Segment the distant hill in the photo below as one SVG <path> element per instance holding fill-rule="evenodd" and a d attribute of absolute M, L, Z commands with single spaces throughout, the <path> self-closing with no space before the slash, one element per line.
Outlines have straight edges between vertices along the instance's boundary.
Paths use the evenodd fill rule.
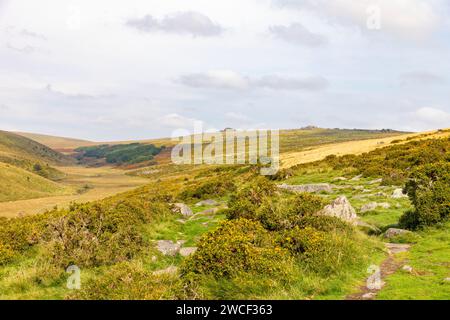
<path fill-rule="evenodd" d="M 21 132 L 13 132 L 16 134 L 27 138 L 33 140 L 54 150 L 61 152 L 70 151 L 77 148 L 87 146 L 96 145 L 100 143 L 85 140 L 63 137 L 54 136 L 41 134 Z"/>

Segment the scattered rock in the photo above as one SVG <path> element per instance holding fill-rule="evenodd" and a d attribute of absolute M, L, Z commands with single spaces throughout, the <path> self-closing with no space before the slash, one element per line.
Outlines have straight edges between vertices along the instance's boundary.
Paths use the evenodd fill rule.
<path fill-rule="evenodd" d="M 402 268 L 402 270 L 406 271 L 407 272 L 412 273 L 413 269 L 412 267 L 408 265 L 404 265 Z"/>
<path fill-rule="evenodd" d="M 369 182 L 368 184 L 373 185 L 373 184 L 377 184 L 381 183 L 383 179 L 381 178 L 377 179 L 376 179 Z"/>
<path fill-rule="evenodd" d="M 194 253 L 197 249 L 197 247 L 184 247 L 186 248 L 181 248 L 179 252 L 181 256 L 185 257 L 189 256 Z"/>
<path fill-rule="evenodd" d="M 197 203 L 196 204 L 195 206 L 199 207 L 202 206 L 215 206 L 219 204 L 218 202 L 212 199 L 207 199 L 209 200 L 204 200 Z"/>
<path fill-rule="evenodd" d="M 203 226 L 208 227 L 209 223 L 207 222 L 202 223 Z"/>
<path fill-rule="evenodd" d="M 319 213 L 327 216 L 332 216 L 337 217 L 343 220 L 351 223 L 356 224 L 358 220 L 358 217 L 356 213 L 354 208 L 353 208 L 348 200 L 345 196 L 341 196 L 335 200 L 329 205 L 325 206 Z"/>
<path fill-rule="evenodd" d="M 191 220 L 195 219 L 200 216 L 208 216 L 216 214 L 219 210 L 219 208 L 210 208 L 212 209 L 207 209 L 197 213 L 190 217 L 189 220 Z"/>
<path fill-rule="evenodd" d="M 352 178 L 351 181 L 358 181 L 362 178 L 362 174 L 361 174 L 359 175 L 358 175 Z"/>
<path fill-rule="evenodd" d="M 185 204 L 181 203 L 176 203 L 172 206 L 174 206 L 173 211 L 181 214 L 184 216 L 189 216 L 193 215 L 193 213 L 191 209 Z"/>
<path fill-rule="evenodd" d="M 363 213 L 364 213 L 375 210 L 378 206 L 378 203 L 374 202 L 370 202 L 370 203 L 365 204 L 361 207 L 360 212 Z"/>
<path fill-rule="evenodd" d="M 156 262 L 157 261 L 157 257 L 156 256 L 152 256 L 151 260 L 152 262 Z"/>
<path fill-rule="evenodd" d="M 175 256 L 180 250 L 182 246 L 185 241 L 177 241 L 175 244 L 173 241 L 169 240 L 158 240 L 157 243 L 157 248 L 163 255 L 170 256 Z"/>
<path fill-rule="evenodd" d="M 378 192 L 374 194 L 374 196 L 381 197 L 386 197 L 387 196 L 386 193 L 382 192 Z"/>
<path fill-rule="evenodd" d="M 186 222 L 186 220 L 180 219 L 175 220 L 180 223 L 185 224 Z"/>
<path fill-rule="evenodd" d="M 372 292 L 368 292 L 370 293 L 367 293 L 363 295 L 362 294 L 362 299 L 367 300 L 371 300 L 375 298 L 376 294 L 377 293 Z"/>
<path fill-rule="evenodd" d="M 381 232 L 381 230 L 377 227 L 367 223 L 360 220 L 359 219 L 356 223 L 356 224 L 360 230 L 368 234 L 380 234 Z"/>
<path fill-rule="evenodd" d="M 384 203 L 386 202 L 382 203 L 378 203 L 378 206 L 383 208 L 384 209 L 388 209 L 392 206 L 388 203 Z"/>
<path fill-rule="evenodd" d="M 353 186 L 353 190 L 364 190 L 364 186 Z"/>
<path fill-rule="evenodd" d="M 450 282 L 450 277 L 448 277 L 443 280 L 446 282 Z"/>
<path fill-rule="evenodd" d="M 406 244 L 387 243 L 385 245 L 391 255 L 394 254 L 406 252 L 411 248 L 411 245 L 407 244 Z"/>
<path fill-rule="evenodd" d="M 318 192 L 332 192 L 332 186 L 329 184 L 323 183 L 321 184 L 315 184 L 295 185 L 288 185 L 284 184 L 282 185 L 278 185 L 278 188 L 300 193 L 303 192 L 315 193 Z"/>
<path fill-rule="evenodd" d="M 384 238 L 391 239 L 396 237 L 400 235 L 408 234 L 412 234 L 412 232 L 407 230 L 395 228 L 390 228 L 385 232 L 384 237 Z"/>
<path fill-rule="evenodd" d="M 337 177 L 332 180 L 334 181 L 347 181 L 347 178 L 343 177 Z"/>
<path fill-rule="evenodd" d="M 153 275 L 157 276 L 164 275 L 173 275 L 177 273 L 178 272 L 178 268 L 174 266 L 169 266 L 168 268 L 161 270 L 155 271 L 154 270 Z"/>
<path fill-rule="evenodd" d="M 395 189 L 391 197 L 397 199 L 401 198 L 405 198 L 409 197 L 407 195 L 403 193 L 403 189 L 399 188 L 397 189 Z"/>
<path fill-rule="evenodd" d="M 371 202 L 366 204 L 361 207 L 360 212 L 363 213 L 375 210 L 376 208 L 380 207 L 384 209 L 386 209 L 390 208 L 390 204 L 388 203 L 383 203 Z"/>

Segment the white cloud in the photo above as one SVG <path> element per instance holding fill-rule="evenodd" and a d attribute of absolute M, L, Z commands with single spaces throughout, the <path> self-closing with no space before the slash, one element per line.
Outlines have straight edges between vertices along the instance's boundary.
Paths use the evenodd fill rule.
<path fill-rule="evenodd" d="M 238 89 L 240 90 L 248 88 L 250 84 L 249 79 L 233 71 L 227 70 L 214 70 L 204 73 L 196 73 L 184 75 L 180 77 L 179 82 L 187 86 L 198 88 L 205 88 L 228 89 Z"/>
<path fill-rule="evenodd" d="M 435 128 L 437 126 L 446 127 L 450 127 L 450 113 L 443 111 L 443 110 L 431 107 L 424 107 L 419 109 L 414 112 L 413 117 L 417 120 L 423 122 L 428 125 Z"/>
<path fill-rule="evenodd" d="M 307 0 L 300 1 L 294 0 L 274 0 L 274 3 L 279 6 L 288 8 L 307 9 L 325 17 L 329 20 L 345 24 L 356 25 L 363 29 L 367 29 L 367 22 L 370 16 L 369 8 L 376 6 L 380 9 L 381 16 L 381 31 L 390 33 L 407 38 L 420 38 L 427 35 L 435 29 L 440 21 L 440 12 L 436 10 L 446 3 L 442 0 L 380 0 L 376 1 L 370 0 Z"/>
<path fill-rule="evenodd" d="M 268 29 L 275 37 L 288 42 L 298 45 L 303 45 L 312 47 L 316 47 L 321 46 L 327 43 L 327 39 L 324 35 L 316 34 L 310 31 L 300 23 L 294 23 L 288 26 L 278 25 L 272 26 Z"/>
<path fill-rule="evenodd" d="M 236 72 L 228 70 L 222 70 L 218 71 L 211 71 L 204 73 L 189 74 L 181 76 L 178 81 L 184 85 L 196 88 L 232 89 L 238 90 L 264 88 L 275 90 L 296 90 L 315 91 L 325 89 L 328 85 L 328 81 L 322 77 L 292 77 L 277 75 L 269 75 L 261 77 L 249 77 L 241 75 Z"/>
<path fill-rule="evenodd" d="M 142 32 L 148 33 L 160 31 L 161 32 L 181 34 L 189 34 L 193 36 L 199 36 L 206 37 L 217 36 L 223 33 L 224 29 L 218 24 L 214 22 L 207 16 L 197 12 L 190 11 L 186 12 L 179 12 L 168 15 L 159 20 L 150 15 L 145 15 L 144 17 L 135 19 L 129 19 L 126 23 L 127 26 L 132 27 Z"/>
<path fill-rule="evenodd" d="M 158 122 L 164 126 L 174 129 L 181 129 L 190 128 L 194 127 L 195 123 L 199 122 L 199 120 L 183 116 L 179 114 L 175 113 L 171 113 L 163 116 L 158 119 Z"/>
<path fill-rule="evenodd" d="M 446 82 L 444 77 L 441 76 L 430 72 L 422 71 L 414 71 L 416 72 L 411 72 L 405 73 L 400 76 L 400 80 L 402 85 L 438 85 L 443 84 Z"/>

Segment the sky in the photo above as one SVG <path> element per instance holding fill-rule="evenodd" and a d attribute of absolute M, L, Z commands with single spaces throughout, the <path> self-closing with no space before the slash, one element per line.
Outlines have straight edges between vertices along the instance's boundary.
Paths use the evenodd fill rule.
<path fill-rule="evenodd" d="M 194 124 L 201 120 L 204 130 L 218 130 L 227 127 L 243 129 L 268 128 L 274 129 L 295 128 L 310 125 L 332 128 L 392 129 L 418 131 L 450 127 L 450 2 L 443 0 L 130 0 L 63 1 L 59 0 L 0 0 L 0 130 L 33 132 L 102 141 L 167 137 L 180 128 L 192 132 Z"/>

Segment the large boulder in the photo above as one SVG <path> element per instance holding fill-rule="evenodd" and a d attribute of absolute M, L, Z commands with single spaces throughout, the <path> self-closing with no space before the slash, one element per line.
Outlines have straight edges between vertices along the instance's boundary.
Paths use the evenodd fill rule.
<path fill-rule="evenodd" d="M 170 256 L 176 256 L 179 252 L 181 248 L 185 241 L 180 241 L 174 242 L 170 240 L 158 240 L 157 243 L 157 248 L 163 255 Z"/>
<path fill-rule="evenodd" d="M 388 239 L 392 239 L 398 236 L 410 234 L 412 234 L 412 232 L 407 230 L 395 228 L 390 228 L 385 232 L 384 237 Z"/>
<path fill-rule="evenodd" d="M 359 219 L 357 215 L 355 210 L 345 196 L 341 196 L 335 200 L 329 205 L 326 206 L 318 213 L 323 215 L 336 217 L 341 219 L 352 224 L 356 225 Z"/>
<path fill-rule="evenodd" d="M 403 189 L 399 188 L 397 189 L 395 189 L 391 197 L 395 199 L 404 198 L 408 197 L 406 193 L 405 195 L 403 192 Z"/>
<path fill-rule="evenodd" d="M 278 188 L 291 191 L 300 193 L 305 192 L 311 193 L 322 192 L 332 192 L 332 187 L 330 184 L 324 183 L 320 183 L 322 184 L 315 184 L 295 185 L 288 185 L 286 184 L 278 185 Z"/>
<path fill-rule="evenodd" d="M 180 203 L 175 203 L 173 206 L 173 211 L 181 214 L 186 217 L 192 216 L 193 214 L 192 210 L 186 204 Z"/>

